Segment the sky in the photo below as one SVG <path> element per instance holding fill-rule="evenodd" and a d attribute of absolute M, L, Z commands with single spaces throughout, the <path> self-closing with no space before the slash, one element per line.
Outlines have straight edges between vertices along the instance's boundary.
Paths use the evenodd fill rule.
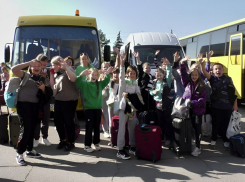
<path fill-rule="evenodd" d="M 165 32 L 170 33 L 171 29 L 180 38 L 198 32 L 221 25 L 244 18 L 245 18 L 245 0 L 40 0 L 0 0 L 0 5 L 1 9 L 0 14 L 0 62 L 3 62 L 4 58 L 4 49 L 5 43 L 12 43 L 14 38 L 14 34 L 18 19 L 19 16 L 40 15 L 74 15 L 76 9 L 80 9 L 80 16 L 94 17 L 97 21 L 98 29 L 101 29 L 106 36 L 107 39 L 110 39 L 112 47 L 116 39 L 118 33 L 120 30 L 123 43 L 130 33 L 145 32 Z"/>

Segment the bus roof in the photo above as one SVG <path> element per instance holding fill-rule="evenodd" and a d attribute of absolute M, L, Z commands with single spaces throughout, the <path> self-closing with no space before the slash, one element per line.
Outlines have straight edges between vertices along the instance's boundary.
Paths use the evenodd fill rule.
<path fill-rule="evenodd" d="M 72 16 L 54 15 L 39 15 L 35 16 L 20 16 L 18 20 L 17 26 L 25 26 L 46 25 L 52 25 L 71 26 L 82 26 L 93 27 L 97 28 L 96 20 L 95 18 L 78 16 Z"/>
<path fill-rule="evenodd" d="M 134 41 L 134 44 L 137 45 L 179 45 L 178 39 L 177 38 L 175 34 L 170 34 L 162 32 L 142 32 L 140 33 L 133 33 L 128 37 L 132 36 Z"/>
<path fill-rule="evenodd" d="M 197 36 L 203 34 L 213 31 L 228 27 L 234 25 L 239 24 L 245 22 L 245 18 L 235 21 L 219 26 L 203 31 L 202 31 L 198 33 L 193 34 L 191 35 L 180 38 L 179 40 L 181 40 Z"/>

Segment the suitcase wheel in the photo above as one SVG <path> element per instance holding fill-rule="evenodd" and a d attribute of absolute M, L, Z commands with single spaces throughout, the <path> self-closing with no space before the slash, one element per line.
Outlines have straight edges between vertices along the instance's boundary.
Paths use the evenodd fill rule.
<path fill-rule="evenodd" d="M 139 160 L 139 149 L 136 148 L 136 155 L 135 155 L 137 160 Z"/>
<path fill-rule="evenodd" d="M 152 160 L 154 164 L 156 161 L 156 155 L 155 151 L 152 151 Z"/>

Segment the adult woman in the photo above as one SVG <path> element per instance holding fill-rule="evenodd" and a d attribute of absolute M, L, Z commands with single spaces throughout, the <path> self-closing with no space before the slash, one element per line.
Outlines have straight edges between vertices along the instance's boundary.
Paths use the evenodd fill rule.
<path fill-rule="evenodd" d="M 74 60 L 71 56 L 67 56 L 64 60 L 68 66 L 69 66 L 75 70 L 74 64 Z"/>
<path fill-rule="evenodd" d="M 33 149 L 33 140 L 36 124 L 38 116 L 39 104 L 39 99 L 44 95 L 45 91 L 44 78 L 40 75 L 41 69 L 41 62 L 35 59 L 32 60 L 28 62 L 17 65 L 12 68 L 12 72 L 18 77 L 22 80 L 25 79 L 27 80 L 25 85 L 21 87 L 18 96 L 17 111 L 21 125 L 20 133 L 19 138 L 17 145 L 17 154 L 16 159 L 17 163 L 21 165 L 26 165 L 25 161 L 22 154 L 26 151 L 26 157 L 32 157 L 36 158 L 42 156 Z M 29 66 L 29 74 L 21 70 Z"/>
<path fill-rule="evenodd" d="M 64 151 L 70 151 L 75 147 L 74 143 L 75 131 L 74 118 L 77 102 L 79 96 L 77 87 L 75 82 L 77 77 L 73 69 L 68 66 L 60 56 L 56 56 L 51 59 L 52 68 L 50 76 L 50 85 L 54 92 L 55 100 L 54 116 L 54 120 L 58 134 L 59 134 L 60 142 L 57 147 L 57 149 L 61 149 L 65 148 Z M 67 131 L 68 141 L 66 141 L 66 133 Z M 57 75 L 54 77 L 54 73 Z"/>

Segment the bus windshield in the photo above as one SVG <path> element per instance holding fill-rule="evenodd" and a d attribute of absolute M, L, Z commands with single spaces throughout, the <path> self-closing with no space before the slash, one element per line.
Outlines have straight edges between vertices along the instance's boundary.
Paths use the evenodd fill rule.
<path fill-rule="evenodd" d="M 161 65 L 161 58 L 166 57 L 169 61 L 171 65 L 173 62 L 173 56 L 176 51 L 180 52 L 181 59 L 182 57 L 183 59 L 184 55 L 180 46 L 175 46 L 157 45 L 143 45 L 141 46 L 135 46 L 134 49 L 135 52 L 139 52 L 141 62 L 143 63 L 148 62 L 154 69 L 155 65 L 154 62 L 155 54 L 156 50 L 160 50 L 160 52 L 158 55 L 158 65 Z"/>
<path fill-rule="evenodd" d="M 80 65 L 79 55 L 84 52 L 88 54 L 92 63 L 97 67 L 100 60 L 99 45 L 99 41 L 97 32 L 95 28 L 85 27 L 73 27 L 51 26 L 33 26 L 31 27 L 17 27 L 15 35 L 13 57 L 12 62 L 12 66 L 25 62 L 29 61 L 35 58 L 38 54 L 42 53 L 50 59 L 53 57 L 58 55 L 64 58 L 68 56 L 74 57 L 75 65 L 76 66 Z"/>

